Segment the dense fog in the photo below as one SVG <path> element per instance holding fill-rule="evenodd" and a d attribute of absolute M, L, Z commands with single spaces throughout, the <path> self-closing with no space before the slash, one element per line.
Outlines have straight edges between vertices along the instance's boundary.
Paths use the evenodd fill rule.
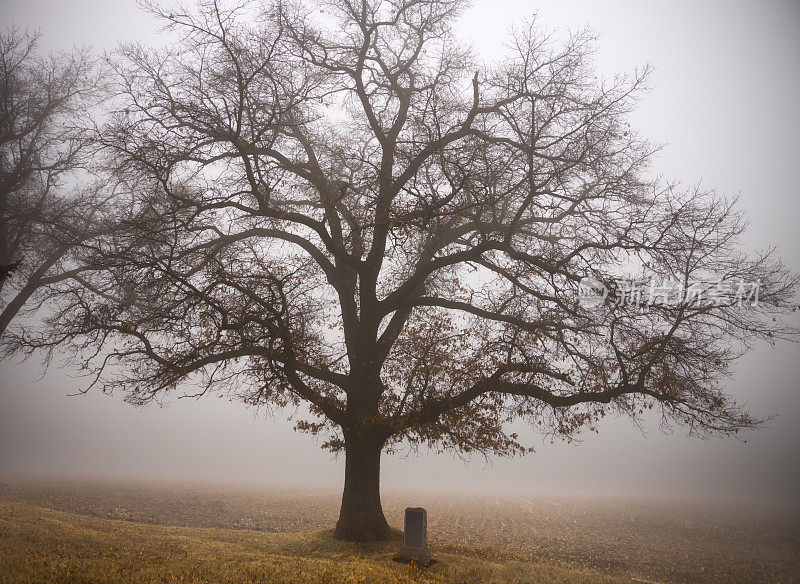
<path fill-rule="evenodd" d="M 540 26 L 562 29 L 590 25 L 598 34 L 598 70 L 604 74 L 627 71 L 650 62 L 655 68 L 652 87 L 631 120 L 645 136 L 665 145 L 652 172 L 740 197 L 740 206 L 751 221 L 746 240 L 756 250 L 775 244 L 788 267 L 800 272 L 800 118 L 797 114 L 797 97 L 800 93 L 800 4 L 789 2 L 631 2 L 478 0 L 461 21 L 461 33 L 486 57 L 502 54 L 506 29 L 536 9 Z M 13 360 L 0 364 L 0 480 L 18 475 L 123 478 L 303 486 L 340 490 L 345 462 L 320 449 L 309 436 L 292 431 L 291 411 L 272 417 L 213 395 L 200 400 L 172 398 L 162 406 L 138 408 L 123 403 L 121 395 L 107 396 L 96 392 L 70 397 L 84 385 L 72 369 L 53 362 L 45 376 L 36 357 L 23 364 Z M 800 484 L 797 419 L 800 415 L 800 347 L 786 343 L 773 348 L 759 346 L 740 361 L 728 390 L 759 416 L 778 414 L 765 428 L 736 439 L 705 441 L 688 437 L 683 427 L 663 434 L 657 417 L 648 417 L 641 431 L 625 419 L 605 418 L 597 434 L 585 433 L 580 444 L 552 444 L 520 426 L 537 453 L 521 458 L 488 461 L 477 455 L 465 463 L 456 457 L 425 452 L 383 457 L 383 489 L 446 490 L 464 492 L 696 497 L 752 500 L 767 504 L 796 505 Z M 42 28 L 44 49 L 56 49 L 91 43 L 98 51 L 112 49 L 118 39 L 139 39 L 148 43 L 164 42 L 151 18 L 139 12 L 133 0 L 77 0 L 70 2 L 31 0 L 0 5 L 0 20 L 25 28 Z"/>

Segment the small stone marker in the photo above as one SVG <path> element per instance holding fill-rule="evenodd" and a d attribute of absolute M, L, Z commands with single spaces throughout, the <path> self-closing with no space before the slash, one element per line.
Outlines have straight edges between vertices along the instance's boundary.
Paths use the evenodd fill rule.
<path fill-rule="evenodd" d="M 399 557 L 401 561 L 408 562 L 415 561 L 418 565 L 428 567 L 431 563 L 430 551 L 427 544 L 427 513 L 425 509 L 420 507 L 416 508 L 409 507 L 405 509 L 404 530 L 404 545 L 400 548 Z"/>

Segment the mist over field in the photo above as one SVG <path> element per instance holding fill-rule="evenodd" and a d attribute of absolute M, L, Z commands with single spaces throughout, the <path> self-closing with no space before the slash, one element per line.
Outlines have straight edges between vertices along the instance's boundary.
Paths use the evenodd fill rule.
<path fill-rule="evenodd" d="M 669 2 L 479 2 L 462 18 L 459 32 L 487 57 L 502 53 L 506 29 L 535 9 L 540 23 L 551 29 L 589 25 L 599 34 L 598 70 L 609 75 L 651 63 L 655 68 L 652 87 L 631 119 L 645 137 L 667 143 L 652 172 L 741 197 L 740 206 L 750 220 L 748 243 L 759 250 L 774 244 L 788 267 L 800 273 L 800 118 L 796 110 L 800 86 L 800 5 L 792 2 Z M 336 459 L 302 434 L 295 433 L 285 411 L 269 415 L 213 395 L 199 400 L 170 398 L 164 404 L 138 408 L 125 404 L 120 395 L 108 396 L 96 392 L 72 397 L 85 383 L 55 360 L 44 377 L 36 357 L 23 364 L 13 359 L 0 364 L 0 480 L 25 476 L 132 479 L 210 483 L 298 486 L 339 493 L 343 474 L 343 458 Z M 779 415 L 762 430 L 744 435 L 744 441 L 691 439 L 680 426 L 670 435 L 662 434 L 657 416 L 647 417 L 639 430 L 626 419 L 607 418 L 598 426 L 599 434 L 583 433 L 581 444 L 549 443 L 520 424 L 518 431 L 537 452 L 525 458 L 487 461 L 475 456 L 467 464 L 450 455 L 400 453 L 383 457 L 381 482 L 383 491 L 657 497 L 744 500 L 760 504 L 797 507 L 800 488 L 800 431 L 800 348 L 784 342 L 773 349 L 761 345 L 740 361 L 728 390 L 757 416 Z M 82 0 L 73 2 L 5 2 L 0 8 L 0 21 L 43 30 L 43 48 L 58 49 L 86 43 L 109 50 L 119 38 L 159 43 L 152 20 L 138 11 L 133 1 Z"/>

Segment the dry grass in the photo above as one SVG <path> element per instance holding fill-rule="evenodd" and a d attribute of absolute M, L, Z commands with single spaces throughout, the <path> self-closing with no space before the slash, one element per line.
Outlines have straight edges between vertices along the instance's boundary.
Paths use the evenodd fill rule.
<path fill-rule="evenodd" d="M 429 510 L 429 537 L 440 553 L 451 552 L 460 558 L 475 552 L 482 561 L 493 558 L 554 560 L 607 573 L 629 573 L 643 580 L 678 583 L 701 583 L 800 582 L 800 520 L 797 514 L 743 506 L 673 501 L 599 500 L 529 497 L 482 498 L 465 496 L 425 496 L 385 493 L 383 498 L 387 517 L 392 525 L 402 525 L 402 508 L 420 504 Z M 278 532 L 319 532 L 335 525 L 340 495 L 272 490 L 57 481 L 53 482 L 14 482 L 1 492 L 49 508 L 98 517 L 169 526 L 186 526 Z"/>
<path fill-rule="evenodd" d="M 426 571 L 396 563 L 391 559 L 397 548 L 397 542 L 377 544 L 348 544 L 334 540 L 329 531 L 306 533 L 273 533 L 230 529 L 162 526 L 92 517 L 38 507 L 23 501 L 3 497 L 0 501 L 0 581 L 11 583 L 35 582 L 82 583 L 260 583 L 363 583 L 367 582 L 516 583 L 622 584 L 632 581 L 623 575 L 614 576 L 552 562 L 524 560 L 501 554 L 466 553 L 454 548 L 446 551 L 433 549 L 438 562 Z"/>

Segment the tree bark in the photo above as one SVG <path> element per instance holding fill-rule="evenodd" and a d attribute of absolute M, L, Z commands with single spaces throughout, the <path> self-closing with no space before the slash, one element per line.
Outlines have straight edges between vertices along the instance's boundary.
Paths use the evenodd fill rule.
<path fill-rule="evenodd" d="M 340 515 L 334 534 L 337 539 L 352 541 L 372 541 L 388 539 L 390 531 L 382 509 L 380 497 L 380 459 L 384 441 L 370 436 L 345 436 L 345 480 Z"/>

